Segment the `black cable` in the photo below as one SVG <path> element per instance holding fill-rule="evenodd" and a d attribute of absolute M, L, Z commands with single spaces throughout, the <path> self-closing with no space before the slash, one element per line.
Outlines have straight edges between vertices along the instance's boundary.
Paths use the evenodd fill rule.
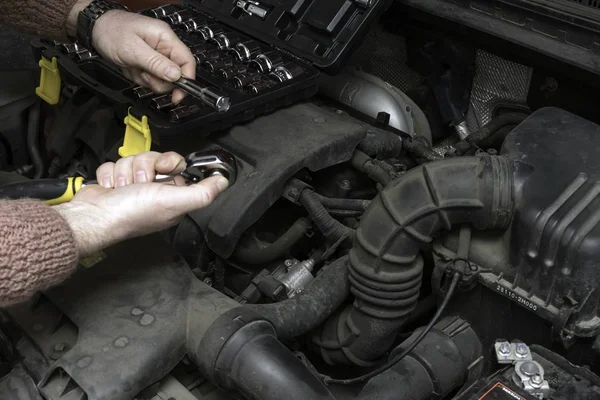
<path fill-rule="evenodd" d="M 428 324 L 413 343 L 412 343 L 397 357 L 378 368 L 368 373 L 358 377 L 347 379 L 334 379 L 328 376 L 320 375 L 325 384 L 332 384 L 349 385 L 361 383 L 370 379 L 382 373 L 395 366 L 400 361 L 410 354 L 414 349 L 426 336 L 431 331 L 442 315 L 457 287 L 462 273 L 455 271 L 451 282 L 447 292 L 441 304 L 436 313 Z M 457 261 L 459 260 L 453 260 L 453 263 Z"/>

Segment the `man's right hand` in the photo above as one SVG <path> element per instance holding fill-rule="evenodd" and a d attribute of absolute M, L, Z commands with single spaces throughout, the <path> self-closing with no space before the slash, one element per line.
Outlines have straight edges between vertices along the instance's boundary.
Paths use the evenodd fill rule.
<path fill-rule="evenodd" d="M 187 213 L 210 205 L 219 194 L 228 187 L 228 181 L 223 177 L 212 177 L 188 186 L 176 181 L 168 183 L 153 183 L 156 174 L 180 173 L 185 167 L 184 158 L 176 153 L 164 153 L 148 152 L 121 159 L 115 163 L 104 163 L 97 171 L 98 185 L 90 185 L 79 191 L 72 201 L 55 207 L 72 227 L 78 246 L 80 255 L 84 256 L 121 241 L 166 229 L 178 223 Z"/>

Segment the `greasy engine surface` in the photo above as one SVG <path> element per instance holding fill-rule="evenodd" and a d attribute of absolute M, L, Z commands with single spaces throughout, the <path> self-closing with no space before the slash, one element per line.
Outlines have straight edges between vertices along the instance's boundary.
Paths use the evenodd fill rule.
<path fill-rule="evenodd" d="M 477 400 L 599 400 L 600 392 L 600 117 L 597 112 L 600 80 L 555 64 L 549 44 L 563 37 L 545 35 L 540 54 L 521 53 L 512 41 L 501 46 L 465 26 L 486 24 L 502 35 L 535 28 L 540 20 L 532 12 L 503 14 L 531 1 L 402 0 L 395 3 L 372 30 L 341 74 L 321 74 L 320 93 L 308 102 L 246 114 L 245 122 L 205 137 L 194 130 L 155 141 L 156 150 L 186 154 L 220 149 L 234 158 L 238 178 L 210 207 L 193 212 L 171 230 L 119 244 L 88 260 L 68 281 L 0 314 L 0 400 Z M 29 130 L 12 126 L 27 116 L 12 116 L 0 134 L 0 178 L 23 179 L 39 172 L 51 178 L 80 175 L 90 180 L 101 161 L 113 159 L 123 137 L 122 111 L 82 87 L 63 92 L 65 103 L 57 108 L 41 107 L 51 117 L 40 130 L 46 166 L 28 165 Z M 236 1 L 232 8 L 288 4 L 305 11 L 316 5 L 333 10 L 368 10 L 369 0 Z M 468 23 L 451 27 L 423 11 L 433 14 Z M 294 16 L 272 13 L 270 21 L 286 25 Z M 544 18 L 546 28 L 562 30 L 568 21 L 554 25 Z M 590 25 L 576 31 L 587 44 Z M 237 13 L 230 15 L 250 23 L 256 16 Z M 303 33 L 301 26 L 288 25 L 282 30 Z M 561 58 L 588 50 L 572 47 Z M 212 2 L 225 12 L 229 11 L 226 2 Z"/>

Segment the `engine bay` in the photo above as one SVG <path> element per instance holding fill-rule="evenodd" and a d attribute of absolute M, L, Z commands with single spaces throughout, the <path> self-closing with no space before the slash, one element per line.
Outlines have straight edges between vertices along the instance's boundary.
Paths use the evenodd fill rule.
<path fill-rule="evenodd" d="M 0 398 L 10 400 L 152 400 L 323 399 L 600 400 L 600 157 L 600 125 L 597 72 L 579 62 L 581 47 L 570 62 L 530 44 L 531 38 L 510 41 L 511 26 L 499 25 L 495 37 L 461 13 L 441 23 L 449 9 L 430 11 L 431 0 L 414 5 L 412 0 L 395 2 L 373 27 L 341 73 L 321 73 L 318 94 L 309 100 L 269 112 L 206 137 L 190 133 L 163 138 L 153 146 L 160 151 L 224 151 L 235 158 L 236 182 L 208 208 L 191 213 L 172 230 L 122 243 L 82 261 L 80 270 L 68 281 L 0 313 Z M 79 176 L 90 178 L 103 161 L 116 159 L 122 140 L 122 111 L 84 88 L 66 86 L 59 106 L 49 107 L 28 96 L 28 87 L 13 89 L 0 112 L 6 128 L 0 132 L 0 185 L 25 178 Z"/>

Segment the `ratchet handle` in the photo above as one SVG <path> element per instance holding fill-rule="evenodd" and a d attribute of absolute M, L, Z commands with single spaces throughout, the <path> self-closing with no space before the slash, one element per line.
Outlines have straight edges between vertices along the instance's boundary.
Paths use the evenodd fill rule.
<path fill-rule="evenodd" d="M 42 200 L 49 205 L 58 205 L 72 200 L 75 195 L 84 185 L 84 178 L 80 177 L 70 177 L 62 179 L 44 179 L 18 182 L 7 184 L 0 186 L 0 198 L 16 199 L 27 198 L 32 198 Z"/>

